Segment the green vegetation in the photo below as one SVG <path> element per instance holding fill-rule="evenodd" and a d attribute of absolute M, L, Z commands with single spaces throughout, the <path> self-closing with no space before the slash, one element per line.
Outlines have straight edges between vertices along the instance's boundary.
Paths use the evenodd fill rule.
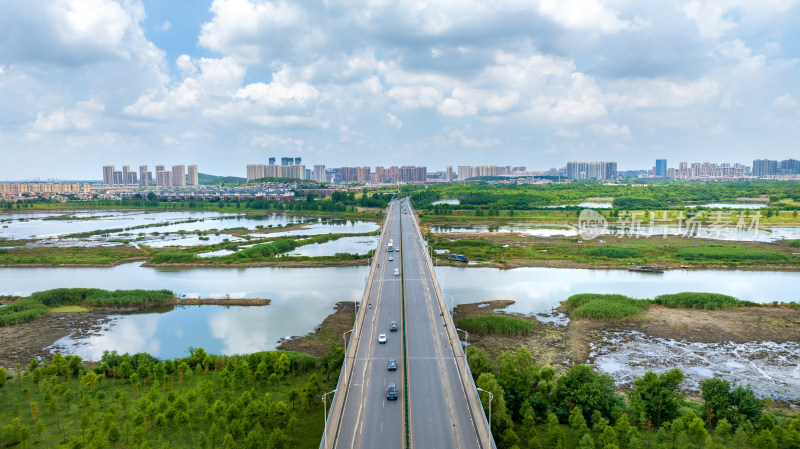
<path fill-rule="evenodd" d="M 86 364 L 77 356 L 66 358 L 57 353 L 50 362 L 39 363 L 34 359 L 24 372 L 19 371 L 4 387 L 6 370 L 1 370 L 0 393 L 3 397 L 0 413 L 0 441 L 4 446 L 41 448 L 60 447 L 120 447 L 124 448 L 163 447 L 194 448 L 201 447 L 242 448 L 317 448 L 323 428 L 321 393 L 333 389 L 343 357 L 343 350 L 336 345 L 327 356 L 320 358 L 298 353 L 278 351 L 260 352 L 244 356 L 209 356 L 201 349 L 191 349 L 188 358 L 160 361 L 144 353 L 132 355 L 105 352 L 99 363 Z"/>
<path fill-rule="evenodd" d="M 0 308 L 0 326 L 9 326 L 37 319 L 47 314 L 51 307 L 58 307 L 67 305 L 80 306 L 148 305 L 166 302 L 174 298 L 173 292 L 166 290 L 120 290 L 110 291 L 99 289 L 77 288 L 62 288 L 33 293 L 30 297 L 20 299 Z"/>
<path fill-rule="evenodd" d="M 246 178 L 239 177 L 233 176 L 220 176 L 202 173 L 198 173 L 198 183 L 201 185 L 242 185 L 246 183 Z"/>
<path fill-rule="evenodd" d="M 625 209 L 648 209 L 679 206 L 690 203 L 732 201 L 738 198 L 768 198 L 773 203 L 785 208 L 791 208 L 784 199 L 800 200 L 800 182 L 752 181 L 722 182 L 707 182 L 685 181 L 641 183 L 637 181 L 621 184 L 605 184 L 593 181 L 544 184 L 493 184 L 485 182 L 471 183 L 455 183 L 431 185 L 424 189 L 411 185 L 401 187 L 402 193 L 410 195 L 418 208 L 435 209 L 431 203 L 443 198 L 458 199 L 461 205 L 436 205 L 437 210 L 472 209 L 481 206 L 486 209 L 493 206 L 503 211 L 513 207 L 515 211 L 528 210 L 548 205 L 575 203 L 590 198 L 613 198 L 614 207 Z"/>
<path fill-rule="evenodd" d="M 109 306 L 116 305 L 148 305 L 170 301 L 175 297 L 174 293 L 168 290 L 143 290 L 139 289 L 129 290 L 117 290 L 111 291 L 93 288 L 60 288 L 33 293 L 30 298 L 50 307 L 65 305 Z"/>
<path fill-rule="evenodd" d="M 789 260 L 789 255 L 777 252 L 739 246 L 708 245 L 694 248 L 685 248 L 677 251 L 676 256 L 687 261 L 700 261 L 709 260 L 731 262 L 766 263 L 779 262 Z"/>
<path fill-rule="evenodd" d="M 37 247 L 27 248 L 23 247 L 11 248 L 0 252 L 0 265 L 110 265 L 126 260 L 140 260 L 145 259 L 151 255 L 153 251 L 126 245 L 106 247 Z"/>
<path fill-rule="evenodd" d="M 688 402 L 680 389 L 684 374 L 676 369 L 660 374 L 649 372 L 634 381 L 633 389 L 625 397 L 616 393 L 617 389 L 612 378 L 586 365 L 576 365 L 559 375 L 551 366 L 535 364 L 531 355 L 525 348 L 500 354 L 495 361 L 479 348 L 470 345 L 467 351 L 468 361 L 477 386 L 492 393 L 491 412 L 492 433 L 499 449 L 523 449 L 560 448 L 643 449 L 792 448 L 800 447 L 800 418 L 764 411 L 764 404 L 772 401 L 758 399 L 752 389 L 741 385 L 734 387 L 727 381 L 716 378 L 706 380 L 701 384 L 702 403 Z M 489 412 L 489 395 L 481 393 L 480 398 L 487 416 Z"/>
<path fill-rule="evenodd" d="M 633 258 L 641 256 L 641 252 L 635 249 L 630 248 L 610 247 L 594 247 L 586 250 L 586 254 L 596 257 L 617 258 L 617 259 L 624 258 Z"/>
<path fill-rule="evenodd" d="M 487 316 L 473 317 L 455 320 L 456 326 L 469 332 L 482 335 L 497 334 L 509 336 L 525 335 L 536 326 L 535 324 L 519 317 L 500 315 L 489 315 Z"/>
<path fill-rule="evenodd" d="M 650 302 L 646 300 L 640 300 L 617 294 L 597 294 L 587 293 L 585 294 L 577 294 L 569 297 L 563 304 L 569 311 L 570 317 L 579 318 L 604 319 L 615 319 L 622 318 L 634 315 L 649 307 Z"/>
<path fill-rule="evenodd" d="M 714 309 L 750 306 L 757 306 L 758 304 L 748 301 L 744 301 L 727 295 L 712 293 L 688 292 L 659 295 L 652 301 L 656 304 L 672 308 L 689 308 L 713 310 Z"/>
<path fill-rule="evenodd" d="M 787 243 L 787 245 L 791 247 L 800 248 L 800 239 L 796 239 L 794 240 L 789 240 Z"/>
<path fill-rule="evenodd" d="M 37 301 L 30 298 L 23 298 L 0 308 L 0 326 L 10 326 L 40 318 L 48 312 L 49 308 L 45 305 Z"/>

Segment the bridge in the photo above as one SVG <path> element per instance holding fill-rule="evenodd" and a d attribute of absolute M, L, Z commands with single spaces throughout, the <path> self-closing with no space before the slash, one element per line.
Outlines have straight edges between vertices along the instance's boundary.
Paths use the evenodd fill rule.
<path fill-rule="evenodd" d="M 346 355 L 339 381 L 330 402 L 321 448 L 447 449 L 451 448 L 490 449 L 495 447 L 456 329 L 435 276 L 434 269 L 410 203 L 407 199 L 391 202 L 356 320 L 346 348 Z M 397 400 L 387 400 L 387 386 L 393 382 L 399 391 Z M 389 371 L 386 365 L 391 358 L 397 361 L 397 371 Z M 398 331 L 390 331 L 391 321 L 398 322 Z M 379 334 L 386 334 L 386 343 L 378 343 Z M 388 252 L 390 241 L 397 251 Z"/>

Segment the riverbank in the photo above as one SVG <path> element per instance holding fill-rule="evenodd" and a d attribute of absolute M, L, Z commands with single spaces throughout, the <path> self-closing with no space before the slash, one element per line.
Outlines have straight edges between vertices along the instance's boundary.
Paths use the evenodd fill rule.
<path fill-rule="evenodd" d="M 176 306 L 220 305 L 227 306 L 267 306 L 272 300 L 264 298 L 237 298 L 231 299 L 209 298 L 174 298 L 161 303 L 137 306 L 121 306 L 92 308 L 83 311 L 67 312 L 51 311 L 38 319 L 10 326 L 0 327 L 0 339 L 3 343 L 0 347 L 0 366 L 11 369 L 18 363 L 24 367 L 35 357 L 52 358 L 51 347 L 59 340 L 67 336 L 84 337 L 96 335 L 111 322 L 114 315 L 170 309 Z"/>
<path fill-rule="evenodd" d="M 534 329 L 523 336 L 481 335 L 469 334 L 469 343 L 485 351 L 493 358 L 506 351 L 514 351 L 523 346 L 531 352 L 535 363 L 553 365 L 559 373 L 576 364 L 588 363 L 611 375 L 623 391 L 633 388 L 631 382 L 647 370 L 664 371 L 677 367 L 687 376 L 682 388 L 690 395 L 697 395 L 702 380 L 713 375 L 726 378 L 736 385 L 740 384 L 754 388 L 760 395 L 772 397 L 788 411 L 800 406 L 799 383 L 793 374 L 800 357 L 800 311 L 789 307 L 768 305 L 712 310 L 670 308 L 654 305 L 631 317 L 615 320 L 573 319 L 566 324 L 557 325 L 565 310 L 557 309 L 558 316 L 529 316 L 509 314 L 504 310 L 515 302 L 499 300 L 458 305 L 453 312 L 456 319 L 494 315 L 513 315 L 535 324 Z"/>
<path fill-rule="evenodd" d="M 304 336 L 296 336 L 282 342 L 276 349 L 283 350 L 301 352 L 319 357 L 321 357 L 329 353 L 331 348 L 331 343 L 342 346 L 345 342 L 342 338 L 342 334 L 352 329 L 355 321 L 356 307 L 357 303 L 346 301 L 337 303 L 334 308 L 334 313 L 325 318 L 323 322 L 312 332 Z"/>

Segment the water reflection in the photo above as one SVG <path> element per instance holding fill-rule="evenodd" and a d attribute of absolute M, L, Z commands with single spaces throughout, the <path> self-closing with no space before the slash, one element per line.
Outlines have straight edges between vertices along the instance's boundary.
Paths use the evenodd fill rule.
<path fill-rule="evenodd" d="M 800 281 L 800 273 L 794 272 L 743 271 L 735 270 L 670 270 L 656 277 L 652 274 L 631 272 L 624 270 L 602 270 L 529 267 L 506 270 L 485 268 L 436 267 L 436 274 L 443 291 L 453 296 L 456 304 L 468 303 L 496 299 L 510 299 L 517 302 L 507 309 L 511 312 L 530 314 L 550 311 L 571 295 L 579 293 L 614 293 L 640 298 L 652 298 L 658 295 L 688 291 L 722 293 L 746 300 L 762 303 L 776 301 L 800 301 L 800 294 L 796 287 Z"/>
<path fill-rule="evenodd" d="M 294 256 L 307 256 L 311 257 L 332 256 L 338 253 L 344 253 L 364 255 L 377 248 L 378 240 L 378 236 L 361 236 L 357 237 L 344 237 L 332 241 L 301 246 L 290 252 L 289 255 Z"/>

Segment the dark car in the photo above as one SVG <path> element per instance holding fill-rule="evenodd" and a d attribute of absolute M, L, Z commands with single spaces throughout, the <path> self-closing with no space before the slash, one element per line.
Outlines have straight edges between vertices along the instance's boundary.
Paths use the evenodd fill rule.
<path fill-rule="evenodd" d="M 397 370 L 397 364 L 396 360 L 392 359 L 389 359 L 387 366 L 387 368 L 389 371 L 393 371 Z"/>
<path fill-rule="evenodd" d="M 390 327 L 390 331 L 395 332 L 399 329 L 398 328 L 397 322 L 393 321 L 390 324 L 389 329 Z"/>
<path fill-rule="evenodd" d="M 386 396 L 388 401 L 389 400 L 397 400 L 398 396 L 398 392 L 395 383 L 390 383 L 388 386 Z"/>

